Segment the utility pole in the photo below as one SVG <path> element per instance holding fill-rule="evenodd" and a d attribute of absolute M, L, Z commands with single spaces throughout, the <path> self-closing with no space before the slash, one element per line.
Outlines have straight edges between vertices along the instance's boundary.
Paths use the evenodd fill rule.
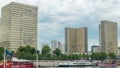
<path fill-rule="evenodd" d="M 38 68 L 38 50 L 36 50 L 36 68 Z"/>
<path fill-rule="evenodd" d="M 4 68 L 6 68 L 6 62 L 5 64 L 6 59 L 6 55 L 5 57 L 6 53 L 5 51 L 6 49 L 5 45 L 4 47 Z"/>

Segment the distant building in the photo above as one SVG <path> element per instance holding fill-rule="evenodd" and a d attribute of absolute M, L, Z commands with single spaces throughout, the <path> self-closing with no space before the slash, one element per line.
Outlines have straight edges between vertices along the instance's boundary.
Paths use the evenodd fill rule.
<path fill-rule="evenodd" d="M 118 54 L 120 57 L 120 47 L 118 47 Z"/>
<path fill-rule="evenodd" d="M 91 48 L 92 53 L 96 52 L 100 52 L 100 47 L 95 45 L 94 44 Z"/>
<path fill-rule="evenodd" d="M 60 42 L 56 40 L 52 40 L 51 43 L 51 52 L 52 54 L 55 49 L 56 51 L 56 48 L 61 49 L 60 46 L 61 48 L 61 43 Z"/>
<path fill-rule="evenodd" d="M 60 46 L 61 53 L 64 54 L 65 54 L 65 46 L 66 45 L 62 44 Z"/>
<path fill-rule="evenodd" d="M 65 52 L 67 52 L 69 54 L 74 54 L 87 53 L 88 51 L 88 43 L 87 39 L 88 41 L 87 34 L 87 28 L 85 27 L 83 28 L 65 28 Z"/>
<path fill-rule="evenodd" d="M 32 6 L 30 5 L 24 4 L 13 2 L 10 3 L 6 5 L 7 6 L 2 7 L 1 12 L 2 10 L 1 15 L 1 22 L 0 26 L 1 32 L 0 32 L 1 34 L 0 45 L 7 46 L 5 47 L 9 50 L 13 50 L 16 51 L 19 47 L 20 46 L 30 45 L 32 47 L 37 48 L 37 10 L 38 10 L 36 6 Z"/>
<path fill-rule="evenodd" d="M 102 52 L 104 52 L 108 54 L 109 53 L 113 53 L 117 55 L 118 53 L 118 39 L 117 32 L 118 34 L 117 27 L 117 23 L 116 22 L 106 21 L 101 21 L 100 25 L 99 26 L 99 44 Z"/>

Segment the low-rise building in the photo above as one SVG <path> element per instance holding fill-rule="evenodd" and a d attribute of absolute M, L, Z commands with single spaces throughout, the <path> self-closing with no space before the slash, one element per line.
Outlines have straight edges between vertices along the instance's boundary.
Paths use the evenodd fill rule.
<path fill-rule="evenodd" d="M 96 45 L 94 45 L 91 47 L 91 51 L 92 53 L 96 52 L 100 52 L 100 47 Z"/>

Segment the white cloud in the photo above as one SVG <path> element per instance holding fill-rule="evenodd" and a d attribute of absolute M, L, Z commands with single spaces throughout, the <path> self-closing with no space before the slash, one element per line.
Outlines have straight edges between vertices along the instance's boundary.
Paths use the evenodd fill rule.
<path fill-rule="evenodd" d="M 98 25 L 101 20 L 109 20 L 118 22 L 119 27 L 120 25 L 120 6 L 120 0 L 0 0 L 0 8 L 6 4 L 12 1 L 28 4 L 38 6 L 39 10 L 38 12 L 39 14 L 39 22 L 38 27 L 39 33 L 37 33 L 41 35 L 46 38 L 42 40 L 47 40 L 47 37 L 51 37 L 52 36 L 53 38 L 60 39 L 60 37 L 64 38 L 64 28 L 67 27 L 77 27 L 86 26 L 91 29 L 89 30 L 91 32 L 95 32 L 92 29 L 94 29 L 98 30 Z M 89 44 L 91 45 L 99 43 L 97 42 L 99 41 L 94 41 L 98 38 L 94 39 L 90 38 Z M 94 43 L 95 42 L 97 43 Z"/>
<path fill-rule="evenodd" d="M 111 0 L 107 1 L 103 0 L 95 0 L 97 1 L 93 0 L 50 0 L 52 1 L 44 0 L 40 0 L 39 11 L 39 13 L 47 14 L 50 18 L 48 19 L 52 20 L 51 22 L 47 21 L 50 23 L 53 22 L 60 23 L 64 23 L 63 26 L 64 26 L 63 28 L 68 25 L 69 26 L 74 25 L 75 25 L 79 27 L 80 25 L 87 24 L 85 25 L 90 27 L 89 28 L 93 27 L 98 30 L 98 25 L 101 20 L 109 20 L 118 22 L 118 25 L 120 25 L 119 21 L 120 15 L 120 6 L 119 8 L 120 4 L 120 1 L 116 0 Z M 89 41 L 89 47 L 90 49 L 90 45 L 98 44 L 98 41 L 95 41 L 99 39 L 98 38 L 94 39 L 90 38 Z M 59 32 L 61 29 L 54 27 L 51 29 L 57 29 Z M 56 26 L 60 25 L 58 24 L 56 25 L 54 26 Z M 93 32 L 95 31 L 90 30 Z M 42 17 L 41 15 L 40 19 Z M 71 26 L 73 27 L 75 26 Z"/>

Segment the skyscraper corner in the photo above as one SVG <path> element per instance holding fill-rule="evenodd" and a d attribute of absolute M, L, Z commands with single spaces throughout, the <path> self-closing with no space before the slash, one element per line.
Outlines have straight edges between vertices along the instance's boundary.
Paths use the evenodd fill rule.
<path fill-rule="evenodd" d="M 0 44 L 5 46 L 8 48 L 6 49 L 14 50 L 14 51 L 20 46 L 30 45 L 32 47 L 37 48 L 37 12 L 38 10 L 36 6 L 29 5 L 15 2 L 12 2 L 8 4 L 3 7 L 2 6 L 1 15 L 1 26 L 0 24 L 1 32 L 1 37 Z"/>
<path fill-rule="evenodd" d="M 87 39 L 88 41 L 87 34 L 87 28 L 85 27 L 81 28 L 65 28 L 65 52 L 67 52 L 69 54 L 78 54 L 87 53 L 88 49 L 88 43 Z"/>
<path fill-rule="evenodd" d="M 115 22 L 109 21 L 103 20 L 105 21 L 101 21 L 101 23 L 99 25 L 99 40 L 100 50 L 103 52 L 108 53 L 106 54 L 113 53 L 117 55 L 118 53 L 118 36 L 117 23 Z"/>

